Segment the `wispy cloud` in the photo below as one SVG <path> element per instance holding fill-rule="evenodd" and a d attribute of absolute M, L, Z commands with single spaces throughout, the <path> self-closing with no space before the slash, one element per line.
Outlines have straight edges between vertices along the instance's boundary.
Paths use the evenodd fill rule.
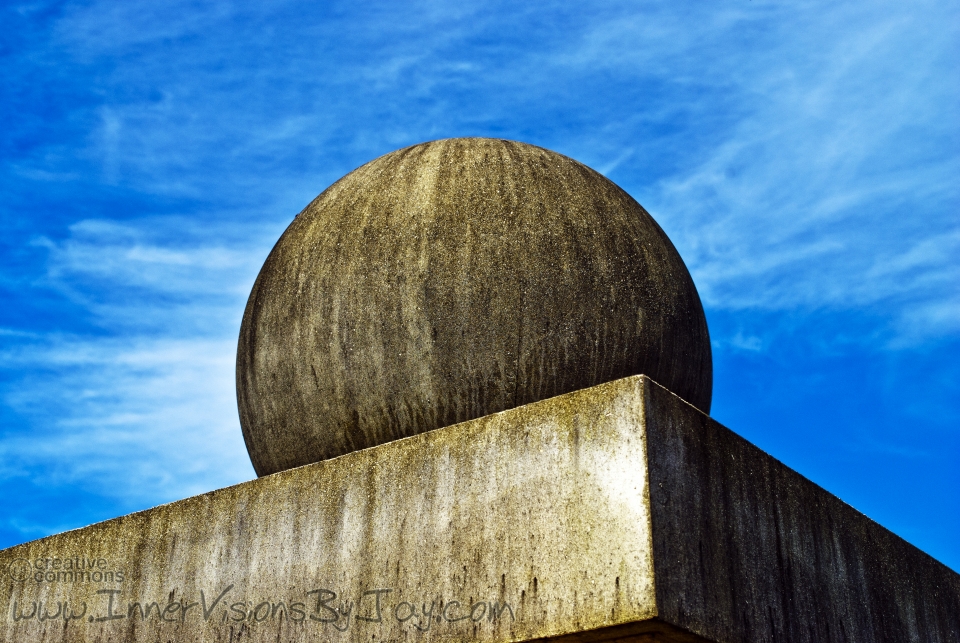
<path fill-rule="evenodd" d="M 918 325 L 906 323 L 919 307 L 942 311 L 960 308 L 960 245 L 960 188 L 954 177 L 960 175 L 960 157 L 944 141 L 958 139 L 955 123 L 960 93 L 950 74 L 950 53 L 958 53 L 955 28 L 943 29 L 955 11 L 930 2 L 920 11 L 914 6 L 801 5 L 788 13 L 800 21 L 780 22 L 773 44 L 750 59 L 739 49 L 730 60 L 709 63 L 738 93 L 733 110 L 743 115 L 716 146 L 701 148 L 703 155 L 690 169 L 646 189 L 652 196 L 649 206 L 663 221 L 688 260 L 707 305 L 717 308 L 809 309 L 883 307 L 893 326 L 917 337 Z M 925 335 L 960 332 L 953 315 L 941 314 Z M 757 15 L 730 24 L 748 31 Z M 844 29 L 853 21 L 858 29 Z"/>
<path fill-rule="evenodd" d="M 268 249 L 211 234 L 211 230 L 174 217 L 122 223 L 87 219 L 70 226 L 70 236 L 58 242 L 42 237 L 35 242 L 48 251 L 47 270 L 41 285 L 66 295 L 91 316 L 101 330 L 95 334 L 7 332 L 20 339 L 0 351 L 6 383 L 1 392 L 4 404 L 29 430 L 9 432 L 0 440 L 0 478 L 28 475 L 50 485 L 84 485 L 103 495 L 119 497 L 134 505 L 185 496 L 253 476 L 240 434 L 235 405 L 233 367 L 239 316 L 257 267 Z"/>
<path fill-rule="evenodd" d="M 0 353 L 6 368 L 29 371 L 14 390 L 4 391 L 4 404 L 31 423 L 31 431 L 7 436 L 0 442 L 0 477 L 31 475 L 50 485 L 81 484 L 103 494 L 141 503 L 189 495 L 252 477 L 236 418 L 232 377 L 232 342 L 148 340 L 97 340 L 62 337 Z"/>

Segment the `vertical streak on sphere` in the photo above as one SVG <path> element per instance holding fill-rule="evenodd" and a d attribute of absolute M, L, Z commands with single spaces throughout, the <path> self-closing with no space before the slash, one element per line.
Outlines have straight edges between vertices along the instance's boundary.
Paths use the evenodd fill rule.
<path fill-rule="evenodd" d="M 553 152 L 521 143 L 477 138 L 434 141 L 393 152 L 362 166 L 327 189 L 296 217 L 271 252 L 256 281 L 243 317 L 237 356 L 238 403 L 245 440 L 257 474 L 266 475 L 630 375 L 644 373 L 707 413 L 712 389 L 712 362 L 706 321 L 696 289 L 677 251 L 648 213 L 618 186 L 586 166 Z"/>

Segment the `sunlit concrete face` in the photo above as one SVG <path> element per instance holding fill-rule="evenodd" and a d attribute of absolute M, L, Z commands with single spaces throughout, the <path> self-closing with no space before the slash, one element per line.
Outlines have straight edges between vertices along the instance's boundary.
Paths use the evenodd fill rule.
<path fill-rule="evenodd" d="M 383 156 L 339 180 L 300 213 L 278 242 L 260 272 L 244 314 L 237 355 L 238 404 L 245 440 L 256 471 L 263 475 L 314 462 L 634 374 L 647 374 L 704 412 L 709 412 L 712 384 L 710 342 L 700 299 L 679 254 L 649 214 L 613 182 L 570 158 L 533 146 L 494 139 L 451 139 L 414 146 Z"/>
<path fill-rule="evenodd" d="M 285 472 L 0 552 L 2 574 L 0 641 L 39 643 L 91 641 L 231 641 L 302 643 L 320 641 L 517 641 L 646 621 L 656 614 L 641 386 L 628 382 L 579 392 Z"/>

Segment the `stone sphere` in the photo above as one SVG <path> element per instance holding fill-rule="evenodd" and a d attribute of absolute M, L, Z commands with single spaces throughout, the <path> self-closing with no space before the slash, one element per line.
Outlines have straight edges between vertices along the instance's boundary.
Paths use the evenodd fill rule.
<path fill-rule="evenodd" d="M 323 192 L 294 219 L 270 253 L 255 283 L 243 317 L 237 356 L 238 407 L 247 448 L 258 476 L 274 473 L 631 375 L 646 374 L 704 412 L 709 412 L 712 386 L 711 349 L 704 313 L 694 284 L 676 249 L 650 215 L 622 189 L 595 171 L 565 156 L 523 143 L 465 137 L 425 143 L 387 154 L 353 171 Z"/>

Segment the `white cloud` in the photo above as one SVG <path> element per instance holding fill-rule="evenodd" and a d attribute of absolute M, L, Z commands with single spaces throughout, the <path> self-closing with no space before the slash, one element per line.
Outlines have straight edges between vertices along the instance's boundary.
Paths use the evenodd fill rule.
<path fill-rule="evenodd" d="M 957 136 L 955 115 L 960 93 L 952 80 L 950 51 L 956 53 L 953 7 L 927 2 L 920 11 L 915 5 L 807 5 L 804 11 L 784 10 L 802 20 L 778 24 L 782 37 L 756 60 L 746 60 L 740 51 L 732 60 L 713 62 L 714 71 L 731 71 L 721 77 L 735 83 L 742 117 L 719 145 L 701 150 L 702 158 L 688 170 L 665 178 L 652 190 L 648 207 L 660 218 L 686 258 L 707 305 L 715 308 L 780 310 L 873 308 L 884 311 L 894 326 L 919 331 L 917 310 L 936 310 L 925 337 L 960 331 L 950 310 L 960 309 L 960 219 L 955 215 L 960 207 L 960 158 L 942 142 Z"/>
<path fill-rule="evenodd" d="M 11 435 L 0 441 L 0 477 L 29 474 L 53 485 L 81 483 L 102 494 L 140 503 L 187 496 L 253 477 L 238 426 L 232 374 L 235 345 L 232 341 L 145 339 L 104 339 L 49 337 L 44 342 L 3 351 L 0 356 L 6 368 L 30 372 L 15 388 L 4 391 L 4 403 L 32 424 L 31 432 Z"/>
<path fill-rule="evenodd" d="M 0 362 L 10 378 L 2 393 L 4 405 L 31 429 L 8 434 L 0 440 L 0 477 L 28 475 L 40 478 L 43 485 L 82 484 L 103 495 L 142 505 L 186 496 L 247 479 L 254 475 L 242 441 L 235 404 L 234 361 L 241 310 L 258 268 L 268 249 L 263 239 L 240 241 L 225 230 L 176 217 L 164 217 L 118 223 L 105 220 L 83 220 L 71 226 L 68 237 L 57 242 L 43 237 L 36 242 L 48 251 L 48 269 L 44 285 L 70 296 L 80 311 L 87 311 L 102 331 L 84 335 L 61 332 L 25 334 L 11 330 L 18 340 L 0 351 Z"/>
<path fill-rule="evenodd" d="M 47 252 L 46 274 L 37 285 L 54 290 L 81 307 L 99 325 L 112 332 L 150 333 L 152 337 L 183 338 L 221 336 L 227 331 L 238 332 L 242 309 L 257 272 L 271 245 L 282 229 L 281 225 L 247 225 L 241 230 L 229 223 L 201 223 L 188 217 L 169 216 L 133 220 L 122 223 L 101 219 L 80 221 L 70 226 L 68 236 L 60 241 L 38 236 L 33 243 Z"/>
<path fill-rule="evenodd" d="M 49 277 L 54 280 L 98 279 L 119 286 L 141 287 L 163 292 L 195 295 L 216 293 L 245 296 L 244 284 L 237 272 L 245 276 L 252 275 L 255 269 L 250 263 L 250 248 L 238 247 L 235 239 L 220 240 L 217 229 L 205 230 L 189 219 L 174 217 L 165 217 L 159 220 L 128 223 L 119 223 L 108 220 L 83 220 L 70 226 L 70 236 L 59 243 L 42 237 L 36 242 L 49 250 Z M 246 246 L 255 245 L 252 239 Z"/>

